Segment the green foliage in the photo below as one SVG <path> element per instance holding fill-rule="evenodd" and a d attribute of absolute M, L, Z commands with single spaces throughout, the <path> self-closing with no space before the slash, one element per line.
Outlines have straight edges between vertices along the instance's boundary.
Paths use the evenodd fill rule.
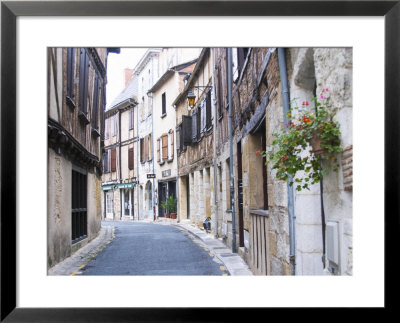
<path fill-rule="evenodd" d="M 296 190 L 310 189 L 310 185 L 320 182 L 323 176 L 327 175 L 329 170 L 338 171 L 337 153 L 342 151 L 340 144 L 340 138 L 341 134 L 338 122 L 333 121 L 334 114 L 325 107 L 328 103 L 327 96 L 328 89 L 324 89 L 320 97 L 324 103 L 319 102 L 315 96 L 312 100 L 316 108 L 316 112 L 312 112 L 307 108 L 310 104 L 305 100 L 300 108 L 296 106 L 292 107 L 286 115 L 289 121 L 281 132 L 273 134 L 275 138 L 268 152 L 263 151 L 258 153 L 263 156 L 267 156 L 266 164 L 272 163 L 272 169 L 276 170 L 276 178 L 288 182 L 290 177 L 295 180 L 288 183 L 292 186 L 295 182 Z M 319 139 L 322 152 L 312 151 L 312 142 Z M 300 175 L 301 171 L 305 172 Z"/>
<path fill-rule="evenodd" d="M 176 210 L 177 200 L 173 197 L 175 196 L 169 195 L 164 202 L 160 203 L 161 207 L 162 207 L 169 213 L 174 213 Z"/>

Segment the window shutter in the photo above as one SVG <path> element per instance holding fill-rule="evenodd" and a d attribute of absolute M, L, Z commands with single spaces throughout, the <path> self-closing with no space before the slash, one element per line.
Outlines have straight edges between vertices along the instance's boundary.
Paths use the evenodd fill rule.
<path fill-rule="evenodd" d="M 92 119 L 92 126 L 96 129 L 98 129 L 98 113 L 99 93 L 99 79 L 97 73 L 95 73 L 94 89 L 93 94 L 93 100 Z"/>
<path fill-rule="evenodd" d="M 151 132 L 148 136 L 148 160 L 152 160 L 153 156 L 152 143 L 152 135 Z"/>
<path fill-rule="evenodd" d="M 144 138 L 141 138 L 140 141 L 140 158 L 142 164 L 144 161 Z"/>
<path fill-rule="evenodd" d="M 204 135 L 204 133 L 206 130 L 206 118 L 207 114 L 206 107 L 206 99 L 204 99 L 202 103 L 202 118 L 201 123 L 202 121 L 202 135 Z"/>
<path fill-rule="evenodd" d="M 200 104 L 197 110 L 197 114 L 196 119 L 197 119 L 196 126 L 196 140 L 198 141 L 200 140 L 201 130 L 201 111 Z"/>
<path fill-rule="evenodd" d="M 115 148 L 111 150 L 111 171 L 114 172 L 116 171 L 116 150 Z"/>
<path fill-rule="evenodd" d="M 160 164 L 161 159 L 160 161 L 160 138 L 158 138 L 157 141 L 157 160 Z"/>
<path fill-rule="evenodd" d="M 133 148 L 129 148 L 128 153 L 128 166 L 130 170 L 134 169 L 134 153 Z"/>
<path fill-rule="evenodd" d="M 68 48 L 67 53 L 67 96 L 71 99 L 73 99 L 74 95 L 74 57 L 75 53 L 74 48 Z"/>
<path fill-rule="evenodd" d="M 163 160 L 167 160 L 168 158 L 168 135 L 166 134 L 162 136 L 162 158 Z"/>
<path fill-rule="evenodd" d="M 129 114 L 130 112 L 129 119 L 129 129 L 133 129 L 134 127 L 134 110 L 135 109 L 131 108 Z"/>
<path fill-rule="evenodd" d="M 145 162 L 148 161 L 148 136 L 145 136 L 144 139 L 144 160 Z"/>
<path fill-rule="evenodd" d="M 239 75 L 239 73 L 238 68 L 239 70 L 238 61 L 238 48 L 232 48 L 232 62 L 233 78 L 233 82 L 236 82 Z"/>
<path fill-rule="evenodd" d="M 195 142 L 197 141 L 197 110 L 194 110 L 192 114 L 192 141 Z"/>
<path fill-rule="evenodd" d="M 175 158 L 174 157 L 174 132 L 172 129 L 170 133 L 171 151 L 171 159 Z"/>
<path fill-rule="evenodd" d="M 206 129 L 210 129 L 212 125 L 212 117 L 211 100 L 211 90 L 209 90 L 206 96 L 206 104 L 205 102 L 206 108 Z"/>
<path fill-rule="evenodd" d="M 223 106 L 222 97 L 223 99 L 222 92 L 222 77 L 221 68 L 221 64 L 220 64 L 217 69 L 217 95 L 218 113 L 218 117 L 221 117 L 223 113 Z"/>
<path fill-rule="evenodd" d="M 80 53 L 80 64 L 79 85 L 79 95 L 80 109 L 83 113 L 87 111 L 87 106 L 88 84 L 88 80 L 89 74 L 88 76 L 89 68 L 89 58 L 84 48 L 81 48 Z"/>

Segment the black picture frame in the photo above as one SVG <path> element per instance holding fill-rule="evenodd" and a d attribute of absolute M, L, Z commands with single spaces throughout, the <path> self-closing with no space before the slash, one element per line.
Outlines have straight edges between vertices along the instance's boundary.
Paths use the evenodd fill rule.
<path fill-rule="evenodd" d="M 399 128 L 397 124 L 399 120 L 400 18 L 400 1 L 265 1 L 100 1 L 95 4 L 90 1 L 40 1 L 1 1 L 1 8 L 1 296 L 1 322 L 141 322 L 145 322 L 234 321 L 240 317 L 244 309 L 236 308 L 216 308 L 212 309 L 198 308 L 47 308 L 16 308 L 16 301 L 16 192 L 17 188 L 16 177 L 16 135 L 17 131 L 16 116 L 16 19 L 20 16 L 201 16 L 385 16 L 385 22 L 385 167 L 384 174 L 385 189 L 385 309 L 391 309 L 397 305 L 390 301 L 387 282 L 389 278 L 392 259 L 396 259 L 396 243 L 390 243 L 391 236 L 398 235 L 399 217 Z M 252 317 L 265 315 L 262 308 L 253 309 Z M 398 280 L 393 274 L 389 282 L 391 286 L 398 286 Z M 366 176 L 376 176 L 376 174 L 366 174 Z"/>

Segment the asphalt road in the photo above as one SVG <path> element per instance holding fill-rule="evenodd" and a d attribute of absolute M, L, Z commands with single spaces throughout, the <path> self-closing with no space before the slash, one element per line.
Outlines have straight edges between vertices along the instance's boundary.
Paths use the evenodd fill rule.
<path fill-rule="evenodd" d="M 189 234 L 173 226 L 160 224 L 137 222 L 105 222 L 104 225 L 113 225 L 115 228 L 115 237 L 107 246 L 81 269 L 81 275 L 154 275 L 158 276 L 165 275 L 216 275 L 220 276 L 227 273 L 223 268 L 218 260 L 203 247 L 188 236 Z"/>

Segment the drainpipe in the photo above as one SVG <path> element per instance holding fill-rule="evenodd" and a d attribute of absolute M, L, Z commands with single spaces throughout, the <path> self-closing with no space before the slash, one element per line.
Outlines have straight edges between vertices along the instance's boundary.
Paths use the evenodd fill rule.
<path fill-rule="evenodd" d="M 218 205 L 217 184 L 217 170 L 216 149 L 216 137 L 217 133 L 216 128 L 217 121 L 216 123 L 217 118 L 216 103 L 215 105 L 216 92 L 215 94 L 216 89 L 215 84 L 216 84 L 215 77 L 214 68 L 213 70 L 213 87 L 212 94 L 213 96 L 212 100 L 213 104 L 213 118 L 214 122 L 213 139 L 213 154 L 214 182 L 214 208 L 215 218 L 214 222 L 215 230 L 215 237 L 218 237 Z M 214 50 L 213 53 L 215 54 Z"/>
<path fill-rule="evenodd" d="M 152 171 L 153 175 L 155 173 L 154 164 L 154 130 L 153 132 L 154 126 L 154 120 L 153 101 L 153 94 L 149 95 L 149 93 L 148 92 L 147 95 L 150 99 L 151 97 L 151 103 L 152 123 Z M 155 200 L 155 196 L 154 177 L 152 180 L 152 201 L 153 217 L 153 221 L 157 220 L 156 219 Z M 154 70 L 152 70 L 152 73 L 154 73 Z M 153 69 L 153 65 L 152 63 L 152 67 Z M 153 85 L 153 80 L 152 83 Z"/>
<path fill-rule="evenodd" d="M 288 189 L 288 204 L 289 226 L 290 252 L 289 258 L 290 262 L 290 271 L 291 275 L 295 275 L 295 229 L 294 222 L 295 224 L 294 205 L 294 199 L 293 186 L 290 186 L 289 183 L 293 182 L 293 178 L 290 174 L 287 187 Z M 289 111 L 289 94 L 287 74 L 286 63 L 286 59 L 285 52 L 284 48 L 278 48 L 278 57 L 282 90 L 283 112 L 284 119 L 284 123 L 287 124 L 288 120 L 286 115 Z"/>
<path fill-rule="evenodd" d="M 236 227 L 235 210 L 234 185 L 233 162 L 233 153 L 232 130 L 232 48 L 228 48 L 228 95 L 229 117 L 228 124 L 230 152 L 230 196 L 231 200 L 232 220 L 232 252 L 236 254 Z"/>
<path fill-rule="evenodd" d="M 136 184 L 137 186 L 137 216 L 138 222 L 140 219 L 140 189 L 139 170 L 139 148 L 140 144 L 139 131 L 139 119 L 138 115 L 139 111 L 138 112 L 139 106 L 138 104 L 136 110 L 137 114 L 136 121 L 137 125 L 136 129 L 137 135 L 137 147 L 136 151 L 137 157 L 137 161 L 136 166 L 137 164 L 137 169 L 136 180 L 138 184 Z"/>
<path fill-rule="evenodd" d="M 122 183 L 122 169 L 121 160 L 122 162 L 121 153 L 121 138 L 122 140 L 121 133 L 121 111 L 120 109 L 118 110 L 119 114 L 119 153 L 119 182 Z M 122 191 L 120 188 L 120 219 L 122 219 L 122 215 L 123 211 L 122 206 L 123 208 L 122 201 Z"/>

